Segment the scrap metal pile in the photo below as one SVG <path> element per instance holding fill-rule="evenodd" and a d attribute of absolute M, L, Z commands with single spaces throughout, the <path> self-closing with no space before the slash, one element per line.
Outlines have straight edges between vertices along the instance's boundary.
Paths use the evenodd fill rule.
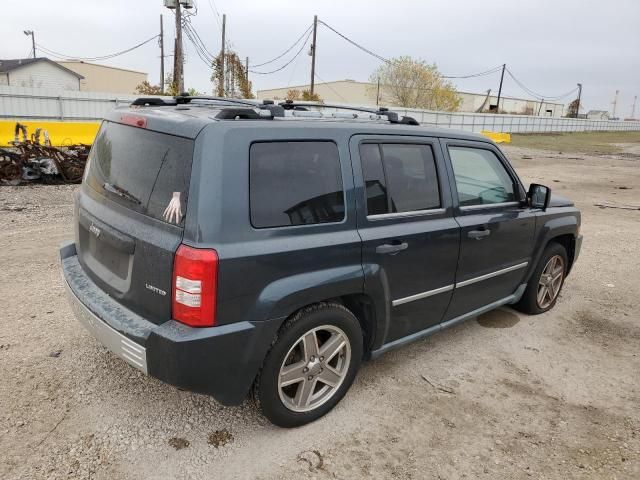
<path fill-rule="evenodd" d="M 22 183 L 38 181 L 46 183 L 79 183 L 82 178 L 90 146 L 82 144 L 76 144 L 58 148 L 52 145 L 47 131 L 39 128 L 29 137 L 26 125 L 16 123 L 14 140 L 10 148 L 0 148 L 0 184 L 11 185 L 17 185 Z"/>

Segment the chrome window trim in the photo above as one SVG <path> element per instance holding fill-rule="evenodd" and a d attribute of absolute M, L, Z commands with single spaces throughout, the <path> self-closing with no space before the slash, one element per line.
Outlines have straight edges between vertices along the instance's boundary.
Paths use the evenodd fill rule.
<path fill-rule="evenodd" d="M 522 263 L 507 267 L 497 271 L 493 272 L 477 277 L 466 280 L 455 284 L 455 288 L 463 287 L 469 285 L 488 279 L 523 268 L 527 266 L 529 262 L 522 262 Z"/>
<path fill-rule="evenodd" d="M 468 210 L 472 210 L 487 209 L 499 207 L 515 206 L 519 206 L 521 202 L 513 201 L 511 202 L 504 202 L 491 204 L 471 205 L 463 206 L 459 206 L 460 210 L 466 211 Z"/>
<path fill-rule="evenodd" d="M 425 298 L 442 293 L 453 290 L 454 288 L 454 283 L 443 287 L 409 296 L 392 301 L 392 306 L 395 306 Z"/>
<path fill-rule="evenodd" d="M 446 212 L 446 208 L 436 208 L 432 209 L 419 210 L 406 212 L 398 212 L 381 214 L 367 215 L 367 220 L 379 220 L 393 218 L 415 217 L 422 216 L 427 216 L 439 214 L 442 214 Z"/>

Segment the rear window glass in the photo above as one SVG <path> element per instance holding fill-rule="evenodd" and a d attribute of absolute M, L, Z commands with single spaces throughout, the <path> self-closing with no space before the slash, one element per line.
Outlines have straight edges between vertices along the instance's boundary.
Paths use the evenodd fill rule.
<path fill-rule="evenodd" d="M 85 182 L 92 188 L 128 208 L 162 221 L 183 226 L 188 199 L 188 193 L 193 153 L 193 140 L 183 138 L 110 122 L 104 122 L 93 144 L 89 158 L 89 168 Z"/>
<path fill-rule="evenodd" d="M 334 222 L 340 222 L 344 217 L 345 212 L 342 179 L 337 147 L 333 142 L 281 142 L 255 143 L 251 146 L 250 157 L 250 205 L 252 225 L 257 228 L 277 227 Z"/>

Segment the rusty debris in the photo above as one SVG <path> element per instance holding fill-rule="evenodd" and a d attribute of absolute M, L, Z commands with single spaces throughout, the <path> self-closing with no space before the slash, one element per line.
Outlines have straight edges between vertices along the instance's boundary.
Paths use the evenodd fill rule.
<path fill-rule="evenodd" d="M 39 128 L 29 137 L 26 125 L 16 123 L 14 140 L 11 147 L 5 148 L 0 148 L 0 184 L 13 185 L 32 182 L 57 183 L 79 183 L 82 178 L 86 162 L 91 145 L 77 144 L 59 148 L 52 146 L 47 130 Z"/>

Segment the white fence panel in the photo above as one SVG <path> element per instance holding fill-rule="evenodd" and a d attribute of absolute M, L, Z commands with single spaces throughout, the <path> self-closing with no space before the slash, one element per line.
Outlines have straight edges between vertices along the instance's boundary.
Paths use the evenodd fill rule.
<path fill-rule="evenodd" d="M 101 120 L 107 112 L 118 106 L 128 105 L 140 95 L 131 95 L 38 89 L 6 86 L 0 86 L 0 118 L 31 120 L 41 119 L 45 120 Z M 640 131 L 640 121 L 616 121 L 513 115 L 504 115 L 455 112 L 443 112 L 415 109 L 393 108 L 400 115 L 414 117 L 420 124 L 474 132 L 487 131 L 510 133 L 539 133 L 593 131 Z M 320 105 L 319 109 L 329 109 Z"/>

